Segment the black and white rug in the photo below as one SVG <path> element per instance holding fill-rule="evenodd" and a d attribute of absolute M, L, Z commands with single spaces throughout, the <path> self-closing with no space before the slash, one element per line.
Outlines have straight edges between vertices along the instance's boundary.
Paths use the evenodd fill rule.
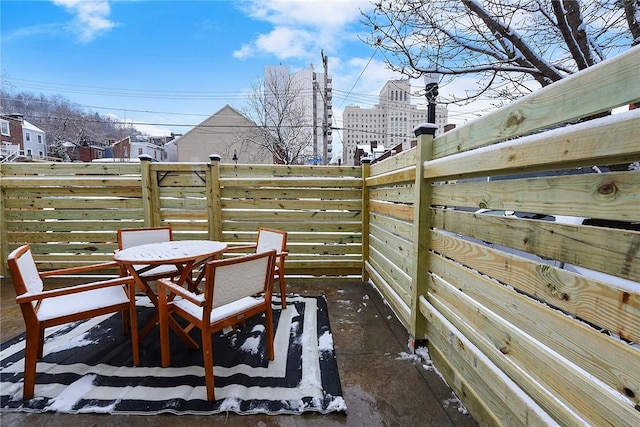
<path fill-rule="evenodd" d="M 325 297 L 287 296 L 287 309 L 281 310 L 279 301 L 274 300 L 275 358 L 269 362 L 264 351 L 264 327 L 255 319 L 248 319 L 238 332 L 230 335 L 218 334 L 213 339 L 216 402 L 207 402 L 201 349 L 190 350 L 181 340 L 171 335 L 171 368 L 161 368 L 158 329 L 154 328 L 140 343 L 140 367 L 132 367 L 131 345 L 128 336 L 123 336 L 120 315 L 116 314 L 48 329 L 44 349 L 44 357 L 37 364 L 35 398 L 22 401 L 22 383 L 24 363 L 24 335 L 2 344 L 0 351 L 0 411 L 133 414 L 148 415 L 163 413 L 206 415 L 229 411 L 241 414 L 299 414 L 309 411 L 324 413 L 346 411 L 339 378 Z M 144 298 L 139 301 L 139 325 L 144 325 L 154 310 Z M 194 329 L 190 335 L 199 342 L 200 330 Z"/>

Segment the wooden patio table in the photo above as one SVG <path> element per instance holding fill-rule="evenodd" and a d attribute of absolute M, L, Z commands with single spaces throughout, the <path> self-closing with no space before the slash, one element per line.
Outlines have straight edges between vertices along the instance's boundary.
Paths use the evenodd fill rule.
<path fill-rule="evenodd" d="M 149 298 L 156 308 L 154 315 L 150 321 L 144 326 L 139 335 L 141 340 L 158 322 L 158 297 L 148 281 L 142 275 L 146 272 L 161 265 L 171 264 L 176 267 L 180 275 L 176 282 L 180 286 L 186 285 L 190 291 L 194 291 L 201 281 L 204 275 L 204 268 L 195 280 L 191 277 L 194 269 L 208 261 L 213 259 L 227 248 L 227 244 L 218 241 L 198 240 L 182 240 L 180 241 L 170 241 L 140 245 L 117 251 L 114 255 L 114 260 L 125 268 Z M 182 328 L 173 317 L 169 317 L 169 325 L 191 348 L 198 348 L 197 344 Z"/>

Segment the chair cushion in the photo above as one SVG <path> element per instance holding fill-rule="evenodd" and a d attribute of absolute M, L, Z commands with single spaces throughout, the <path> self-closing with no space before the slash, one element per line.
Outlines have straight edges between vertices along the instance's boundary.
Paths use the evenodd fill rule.
<path fill-rule="evenodd" d="M 178 269 L 173 265 L 167 264 L 162 264 L 164 265 L 159 265 L 145 272 L 140 275 L 142 278 L 161 275 L 162 276 L 168 276 L 172 274 L 179 275 Z M 135 265 L 134 267 L 137 271 L 144 268 L 149 267 L 146 265 Z"/>
<path fill-rule="evenodd" d="M 258 305 L 263 304 L 265 300 L 263 296 L 258 297 L 245 297 L 240 299 L 213 309 L 211 313 L 210 322 L 212 324 L 226 318 L 231 317 L 235 314 L 240 313 Z M 174 306 L 176 306 L 195 317 L 201 319 L 203 315 L 202 313 L 203 309 L 187 300 L 183 299 L 176 299 L 174 302 Z"/>
<path fill-rule="evenodd" d="M 112 287 L 102 288 L 72 294 L 43 299 L 37 314 L 38 318 L 41 321 L 53 319 L 80 312 L 89 311 L 120 304 L 129 304 L 129 299 L 127 294 L 122 286 L 110 286 Z"/>

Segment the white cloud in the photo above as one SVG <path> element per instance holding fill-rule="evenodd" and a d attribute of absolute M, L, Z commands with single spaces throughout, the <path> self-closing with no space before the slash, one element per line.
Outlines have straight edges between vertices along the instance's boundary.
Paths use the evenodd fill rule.
<path fill-rule="evenodd" d="M 234 52 L 234 57 L 242 59 L 261 54 L 270 54 L 279 59 L 302 59 L 317 58 L 318 54 L 321 49 L 329 50 L 337 48 L 341 41 L 355 38 L 347 27 L 357 22 L 360 10 L 370 8 L 372 4 L 367 0 L 312 0 L 308 1 L 294 0 L 251 0 L 240 5 L 243 11 L 251 18 L 273 24 L 273 30 L 259 35 L 249 43 L 244 45 L 238 50 Z"/>
<path fill-rule="evenodd" d="M 108 1 L 104 0 L 52 0 L 53 4 L 63 7 L 74 16 L 71 26 L 72 30 L 79 36 L 79 41 L 86 43 L 90 42 L 102 33 L 107 31 L 117 26 L 118 24 L 109 19 L 110 11 L 110 7 Z"/>
<path fill-rule="evenodd" d="M 286 27 L 276 27 L 273 31 L 268 34 L 260 35 L 255 42 L 256 48 L 264 52 L 272 54 L 281 59 L 297 58 L 306 56 L 308 52 L 307 48 L 314 43 L 314 38 L 310 32 L 302 30 Z"/>

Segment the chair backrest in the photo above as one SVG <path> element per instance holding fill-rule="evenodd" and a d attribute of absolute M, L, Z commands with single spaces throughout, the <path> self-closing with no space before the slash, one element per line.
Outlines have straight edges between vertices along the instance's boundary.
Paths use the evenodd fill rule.
<path fill-rule="evenodd" d="M 12 251 L 8 257 L 8 266 L 17 296 L 27 293 L 38 293 L 42 291 L 44 286 L 38 270 L 29 245 L 24 245 Z"/>
<path fill-rule="evenodd" d="M 120 250 L 129 248 L 130 247 L 153 243 L 158 243 L 172 240 L 172 227 L 155 227 L 153 228 L 121 229 L 118 230 L 118 247 Z"/>
<path fill-rule="evenodd" d="M 275 262 L 275 249 L 271 251 L 231 258 L 211 261 L 206 264 L 206 274 L 205 297 L 208 301 L 212 301 L 212 308 L 218 307 L 243 298 L 264 292 L 266 298 L 270 302 L 273 283 L 273 278 Z"/>
<path fill-rule="evenodd" d="M 258 253 L 265 252 L 271 250 L 275 250 L 279 253 L 286 251 L 287 232 L 283 231 L 264 228 L 259 228 L 258 233 L 257 243 L 257 247 L 256 252 Z"/>

